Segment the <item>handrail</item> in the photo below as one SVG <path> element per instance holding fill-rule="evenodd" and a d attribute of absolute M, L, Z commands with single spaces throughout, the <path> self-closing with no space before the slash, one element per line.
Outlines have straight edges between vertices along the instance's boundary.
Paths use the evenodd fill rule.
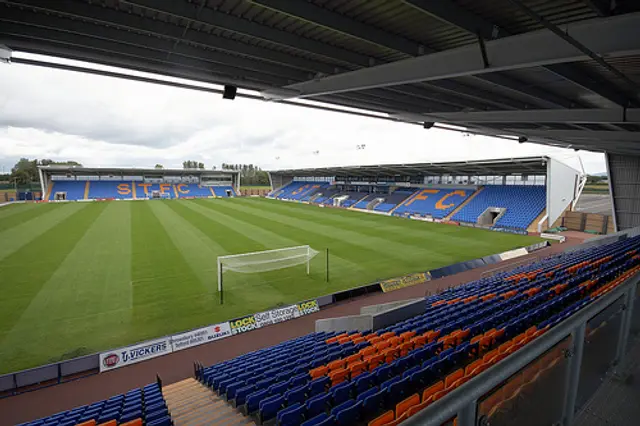
<path fill-rule="evenodd" d="M 635 275 L 600 299 L 580 310 L 545 333 L 529 344 L 490 368 L 485 372 L 477 376 L 402 423 L 403 426 L 439 426 L 448 421 L 453 417 L 462 413 L 467 414 L 471 403 L 475 406 L 480 398 L 525 367 L 582 326 L 594 316 L 615 302 L 627 292 L 640 282 L 640 273 Z M 464 423 L 459 420 L 459 424 Z"/>

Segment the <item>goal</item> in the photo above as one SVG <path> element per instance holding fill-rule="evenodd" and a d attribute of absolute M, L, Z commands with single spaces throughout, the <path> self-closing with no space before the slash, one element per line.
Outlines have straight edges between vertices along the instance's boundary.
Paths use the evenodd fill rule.
<path fill-rule="evenodd" d="M 306 273 L 310 275 L 310 261 L 319 253 L 308 245 L 301 246 L 255 252 L 232 255 L 219 256 L 217 259 L 217 268 L 218 288 L 221 304 L 223 301 L 223 276 L 225 271 L 231 271 L 239 273 L 259 273 L 294 267 L 294 266 L 306 264 Z"/>

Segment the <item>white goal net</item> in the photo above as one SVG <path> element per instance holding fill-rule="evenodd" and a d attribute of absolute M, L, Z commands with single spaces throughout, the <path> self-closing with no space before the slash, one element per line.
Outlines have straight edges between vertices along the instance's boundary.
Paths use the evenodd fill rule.
<path fill-rule="evenodd" d="M 218 290 L 222 292 L 222 280 L 224 271 L 231 271 L 239 273 L 258 273 L 271 271 L 288 268 L 299 265 L 307 264 L 307 274 L 310 274 L 310 262 L 319 252 L 306 245 L 301 246 L 279 249 L 233 255 L 220 256 L 217 258 L 218 280 Z"/>

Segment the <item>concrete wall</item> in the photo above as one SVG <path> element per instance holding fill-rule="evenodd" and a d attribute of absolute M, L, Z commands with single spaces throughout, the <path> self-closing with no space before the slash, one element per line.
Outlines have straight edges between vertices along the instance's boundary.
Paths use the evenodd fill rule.
<path fill-rule="evenodd" d="M 361 315 L 356 315 L 325 319 L 317 320 L 315 328 L 316 332 L 323 331 L 377 330 L 407 319 L 424 313 L 426 309 L 424 298 L 420 298 L 407 301 L 407 300 L 377 305 L 369 306 L 361 308 Z"/>
<path fill-rule="evenodd" d="M 348 316 L 317 320 L 315 326 L 315 332 L 326 331 L 349 331 L 353 330 L 364 331 L 373 329 L 373 315 L 354 315 Z"/>
<path fill-rule="evenodd" d="M 382 304 L 366 306 L 363 306 L 360 311 L 361 314 L 367 314 L 374 315 L 385 311 L 390 310 L 415 301 L 420 300 L 425 300 L 422 298 L 415 298 L 417 299 L 412 299 L 396 301 Z"/>
<path fill-rule="evenodd" d="M 418 315 L 423 314 L 426 310 L 426 306 L 424 298 L 421 298 L 416 300 L 406 303 L 395 308 L 383 311 L 377 314 L 373 315 L 373 330 L 377 330 Z"/>

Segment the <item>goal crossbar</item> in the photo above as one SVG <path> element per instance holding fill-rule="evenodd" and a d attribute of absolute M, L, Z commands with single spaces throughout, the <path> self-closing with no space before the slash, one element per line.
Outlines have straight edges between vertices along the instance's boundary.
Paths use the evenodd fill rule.
<path fill-rule="evenodd" d="M 269 250 L 252 252 L 230 255 L 218 256 L 218 259 L 222 260 L 230 258 L 233 258 L 249 256 L 263 254 L 279 252 L 295 250 L 296 249 L 304 249 L 302 248 L 310 249 L 310 245 L 304 245 L 300 246 L 290 247 L 285 248 Z"/>
<path fill-rule="evenodd" d="M 242 273 L 258 273 L 287 268 L 299 265 L 306 264 L 306 270 L 307 276 L 310 272 L 310 261 L 318 252 L 314 250 L 308 245 L 299 246 L 277 249 L 244 253 L 233 255 L 226 255 L 217 257 L 217 267 L 218 289 L 222 301 L 223 281 L 223 272 L 227 270 Z"/>

